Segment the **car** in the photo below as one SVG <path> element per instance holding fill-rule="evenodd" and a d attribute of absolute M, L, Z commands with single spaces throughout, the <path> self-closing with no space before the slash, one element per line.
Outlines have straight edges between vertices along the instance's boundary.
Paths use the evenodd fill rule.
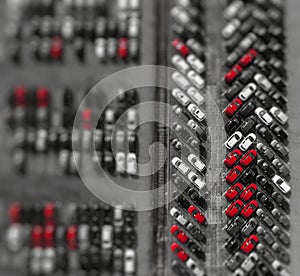
<path fill-rule="evenodd" d="M 237 19 L 232 19 L 232 20 L 228 22 L 226 26 L 222 29 L 221 33 L 224 39 L 226 39 L 226 40 L 232 37 L 234 33 L 238 30 L 241 25 L 241 22 Z"/>
<path fill-rule="evenodd" d="M 199 223 L 202 225 L 205 225 L 206 223 L 206 219 L 204 215 L 198 210 L 198 208 L 193 205 L 191 205 L 188 209 L 188 213 Z"/>
<path fill-rule="evenodd" d="M 279 159 L 275 158 L 274 160 L 273 158 L 272 164 L 279 172 L 283 177 L 285 177 L 289 175 L 290 173 L 290 171 L 287 165 L 280 161 Z"/>
<path fill-rule="evenodd" d="M 238 15 L 238 12 L 241 11 L 244 6 L 244 4 L 243 2 L 239 0 L 237 0 L 230 2 L 230 3 L 225 9 L 223 13 L 224 17 L 228 20 L 232 19 L 233 18 Z"/>
<path fill-rule="evenodd" d="M 256 178 L 257 182 L 268 194 L 272 194 L 274 191 L 274 189 L 273 184 L 269 183 L 269 181 L 263 176 L 259 174 Z"/>
<path fill-rule="evenodd" d="M 250 235 L 254 230 L 258 224 L 257 220 L 254 217 L 252 218 L 245 224 L 241 230 L 241 234 L 246 237 Z"/>
<path fill-rule="evenodd" d="M 240 126 L 241 122 L 241 120 L 239 118 L 235 117 L 233 118 L 226 123 L 224 127 L 226 132 L 230 134 L 231 134 Z"/>
<path fill-rule="evenodd" d="M 194 69 L 196 73 L 201 74 L 205 72 L 205 64 L 199 59 L 198 59 L 196 55 L 192 54 L 191 54 L 189 55 L 188 55 L 186 60 L 188 64 L 192 67 L 193 71 Z"/>
<path fill-rule="evenodd" d="M 268 162 L 263 159 L 259 159 L 257 163 L 258 165 L 262 170 L 265 174 L 271 178 L 275 175 L 275 171 Z"/>
<path fill-rule="evenodd" d="M 107 250 L 111 250 L 113 246 L 113 227 L 110 225 L 104 225 L 102 226 L 101 239 L 101 243 L 102 249 Z"/>
<path fill-rule="evenodd" d="M 271 212 L 272 216 L 283 226 L 288 230 L 290 227 L 290 221 L 288 217 L 281 212 L 276 208 L 274 208 Z"/>
<path fill-rule="evenodd" d="M 188 175 L 188 174 L 191 170 L 181 159 L 177 157 L 173 157 L 172 160 L 172 164 L 180 173 L 184 175 Z"/>
<path fill-rule="evenodd" d="M 271 271 L 263 262 L 259 261 L 257 265 L 257 268 L 260 273 L 265 276 L 273 276 L 273 273 Z"/>
<path fill-rule="evenodd" d="M 176 191 L 174 191 L 173 196 L 176 203 L 182 208 L 186 210 L 189 208 L 190 204 L 188 200 L 187 200 L 185 196 L 183 196 L 180 192 Z"/>
<path fill-rule="evenodd" d="M 193 273 L 193 275 L 198 276 L 205 276 L 205 271 L 201 268 L 200 268 L 197 266 L 195 261 L 191 258 L 189 258 L 186 263 L 186 265 Z"/>
<path fill-rule="evenodd" d="M 272 161 L 274 158 L 274 153 L 266 146 L 262 143 L 258 143 L 257 145 L 257 149 L 263 157 L 264 157 L 270 161 Z"/>
<path fill-rule="evenodd" d="M 284 158 L 289 155 L 289 150 L 284 146 L 276 140 L 274 140 L 276 139 L 272 140 L 270 144 L 273 149 L 282 157 Z"/>
<path fill-rule="evenodd" d="M 258 90 L 255 94 L 256 99 L 265 107 L 263 108 L 269 109 L 274 104 L 272 98 L 267 95 L 268 94 L 260 90 Z"/>
<path fill-rule="evenodd" d="M 279 238 L 280 241 L 286 246 L 290 246 L 290 241 L 291 243 L 290 237 L 286 232 L 281 229 L 276 225 L 271 229 L 274 235 Z"/>
<path fill-rule="evenodd" d="M 133 176 L 137 176 L 137 157 L 135 153 L 128 153 L 127 156 L 127 164 L 126 169 L 127 167 L 127 172 L 128 174 Z"/>
<path fill-rule="evenodd" d="M 226 191 L 225 196 L 228 201 L 232 201 L 236 199 L 243 190 L 243 185 L 241 183 L 237 183 L 235 184 Z"/>
<path fill-rule="evenodd" d="M 237 200 L 231 204 L 227 208 L 225 212 L 225 213 L 228 218 L 232 218 L 237 216 L 241 211 L 243 206 L 243 202 L 242 201 L 238 199 L 239 200 Z"/>
<path fill-rule="evenodd" d="M 253 198 L 256 193 L 257 189 L 258 189 L 256 184 L 252 183 L 253 184 L 250 184 L 245 188 L 240 196 L 240 200 L 241 199 L 245 202 L 249 201 L 252 197 Z"/>
<path fill-rule="evenodd" d="M 170 248 L 173 253 L 176 254 L 177 258 L 182 262 L 186 262 L 188 260 L 189 256 L 178 244 L 174 242 L 174 243 L 171 244 Z"/>
<path fill-rule="evenodd" d="M 239 232 L 241 228 L 245 221 L 245 219 L 243 217 L 239 216 L 237 216 L 230 222 L 226 225 L 225 229 L 228 234 L 234 236 Z"/>
<path fill-rule="evenodd" d="M 240 91 L 241 91 L 243 87 L 241 83 L 237 82 L 236 82 L 234 83 L 233 83 L 231 87 L 227 88 L 223 93 L 226 98 L 227 98 L 229 102 L 230 101 L 235 97 L 237 96 Z"/>
<path fill-rule="evenodd" d="M 185 244 L 189 241 L 189 237 L 183 232 L 181 228 L 180 228 L 176 225 L 175 224 L 170 227 L 170 231 L 177 239 L 179 241 L 183 244 Z"/>
<path fill-rule="evenodd" d="M 288 122 L 288 117 L 280 108 L 273 106 L 275 107 L 272 107 L 269 111 L 278 122 L 282 125 L 286 125 Z"/>
<path fill-rule="evenodd" d="M 190 98 L 181 90 L 178 88 L 176 88 L 172 90 L 172 95 L 179 103 L 185 107 L 189 105 L 191 102 Z"/>
<path fill-rule="evenodd" d="M 269 131 L 267 127 L 266 127 L 261 124 L 257 124 L 256 127 L 255 127 L 258 132 L 264 139 L 267 143 L 271 143 L 272 139 L 273 141 L 273 136 L 271 132 Z"/>
<path fill-rule="evenodd" d="M 261 107 L 259 107 L 255 109 L 255 113 L 258 117 L 266 126 L 270 126 L 273 122 L 273 118 L 271 116 L 266 110 Z"/>
<path fill-rule="evenodd" d="M 281 193 L 277 192 L 275 192 L 271 194 L 272 197 L 275 201 L 285 212 L 289 214 L 290 212 L 290 201 L 284 197 Z"/>
<path fill-rule="evenodd" d="M 179 5 L 177 5 L 172 8 L 170 13 L 173 20 L 179 24 L 180 25 L 184 26 L 190 23 L 191 23 L 191 18 L 190 16 L 184 8 Z"/>
<path fill-rule="evenodd" d="M 290 194 L 291 188 L 283 178 L 278 175 L 274 175 L 272 178 L 272 182 L 276 185 L 283 194 L 288 195 Z"/>
<path fill-rule="evenodd" d="M 253 252 L 252 252 L 241 265 L 241 268 L 245 271 L 249 273 L 256 265 L 257 262 L 259 258 L 257 253 Z"/>
<path fill-rule="evenodd" d="M 124 37 L 120 37 L 122 38 L 119 38 L 118 43 L 118 55 L 120 59 L 126 60 L 128 57 L 128 52 L 129 54 L 128 48 L 129 50 L 129 42 L 128 38 Z"/>
<path fill-rule="evenodd" d="M 248 218 L 253 215 L 256 210 L 257 210 L 258 206 L 258 205 L 257 201 L 253 199 L 249 203 L 244 206 L 241 212 L 241 214 L 244 218 Z"/>
<path fill-rule="evenodd" d="M 288 138 L 288 134 L 286 130 L 277 124 L 275 123 L 273 123 L 270 127 L 271 130 L 277 138 L 278 138 L 283 142 L 285 142 Z"/>
<path fill-rule="evenodd" d="M 281 246 L 277 243 L 276 242 L 272 245 L 272 249 L 278 257 L 280 261 L 284 262 L 282 263 L 289 264 L 290 262 L 290 254 Z"/>
<path fill-rule="evenodd" d="M 272 200 L 270 200 L 266 194 L 262 192 L 258 192 L 257 194 L 257 198 L 264 206 L 267 210 L 271 211 L 273 210 L 275 206 Z"/>
<path fill-rule="evenodd" d="M 182 56 L 185 57 L 189 55 L 190 53 L 190 51 L 188 47 L 179 39 L 175 39 L 174 41 L 173 39 L 172 45 L 175 50 Z"/>
<path fill-rule="evenodd" d="M 193 172 L 190 172 L 187 176 L 187 177 L 189 180 L 201 193 L 206 194 L 207 192 L 207 186 L 203 179 L 201 179 L 198 175 Z"/>
<path fill-rule="evenodd" d="M 190 163 L 195 169 L 201 173 L 205 174 L 206 170 L 206 166 L 196 155 L 191 153 L 192 154 L 189 154 L 187 158 Z"/>
<path fill-rule="evenodd" d="M 227 240 L 224 246 L 226 250 L 230 253 L 234 253 L 241 245 L 243 241 L 243 237 L 242 239 L 241 235 L 237 235 L 235 236 L 234 236 L 228 239 Z"/>
<path fill-rule="evenodd" d="M 201 141 L 206 141 L 207 137 L 207 135 L 206 128 L 197 124 L 194 120 L 190 120 L 187 122 L 187 126 L 191 129 L 192 132 L 196 134 L 197 138 Z M 206 124 L 206 123 L 204 120 L 202 124 Z"/>
<path fill-rule="evenodd" d="M 128 110 L 127 115 L 127 129 L 131 132 L 135 130 L 137 128 L 138 124 L 138 111 L 134 108 L 132 108 Z"/>
<path fill-rule="evenodd" d="M 238 66 L 240 65 L 235 65 L 224 77 L 225 82 L 228 84 L 232 84 L 237 78 L 241 73 L 242 71 L 242 67 Z"/>
<path fill-rule="evenodd" d="M 124 252 L 124 273 L 128 274 L 132 274 L 136 272 L 136 253 L 134 249 L 132 249 L 126 248 Z"/>
<path fill-rule="evenodd" d="M 198 205 L 201 209 L 206 210 L 207 210 L 208 207 L 206 199 L 203 196 L 199 195 L 199 194 L 195 189 L 191 188 L 189 188 L 187 192 L 188 195 L 193 202 Z"/>
<path fill-rule="evenodd" d="M 103 62 L 106 58 L 106 40 L 103 38 L 97 38 L 95 41 L 95 55 L 99 61 Z"/>
<path fill-rule="evenodd" d="M 193 70 L 191 70 L 187 73 L 187 77 L 192 84 L 198 89 L 202 89 L 205 85 L 205 83 L 204 79 Z"/>
<path fill-rule="evenodd" d="M 172 270 L 179 275 L 188 276 L 189 276 L 188 272 L 186 271 L 185 267 L 181 266 L 180 263 L 179 264 L 177 260 L 173 260 L 171 266 Z"/>
<path fill-rule="evenodd" d="M 225 143 L 226 148 L 229 150 L 233 149 L 237 144 L 243 137 L 242 133 L 238 131 L 237 131 L 229 137 Z"/>
<path fill-rule="evenodd" d="M 185 226 L 185 227 L 191 223 L 181 214 L 181 213 L 176 207 L 172 207 L 174 208 L 171 208 L 170 213 L 171 217 L 173 217 L 177 222 L 183 226 Z"/>
<path fill-rule="evenodd" d="M 273 86 L 271 82 L 262 74 L 261 73 L 257 73 L 256 75 L 255 73 L 254 79 L 257 84 L 266 92 L 270 92 Z"/>
<path fill-rule="evenodd" d="M 242 152 L 238 149 L 236 149 L 234 150 L 228 154 L 226 158 L 223 162 L 228 168 L 231 168 L 238 160 L 242 155 Z"/>
<path fill-rule="evenodd" d="M 257 123 L 255 116 L 251 116 L 249 117 L 244 121 L 243 122 L 240 126 L 239 131 L 243 134 L 245 135 L 249 133 L 250 132 L 252 132 L 254 128 Z"/>
<path fill-rule="evenodd" d="M 233 271 L 239 267 L 244 260 L 245 258 L 241 252 L 237 252 L 225 262 L 225 266 L 231 271 Z"/>
<path fill-rule="evenodd" d="M 254 249 L 258 243 L 259 241 L 259 237 L 258 239 L 257 235 L 254 234 L 252 235 L 243 242 L 240 248 L 241 250 L 242 251 L 247 254 L 250 254 Z"/>
<path fill-rule="evenodd" d="M 245 276 L 245 272 L 240 268 L 239 268 L 233 272 L 232 276 Z"/>
<path fill-rule="evenodd" d="M 290 274 L 287 270 L 278 260 L 274 260 L 273 264 L 272 262 L 272 268 L 279 274 L 277 275 L 284 276 L 289 276 Z"/>
<path fill-rule="evenodd" d="M 243 168 L 240 166 L 238 165 L 236 166 L 227 174 L 225 178 L 227 183 L 229 184 L 233 184 L 238 178 L 242 173 L 243 172 Z"/>
<path fill-rule="evenodd" d="M 248 134 L 240 144 L 239 147 L 243 152 L 246 152 L 253 144 L 256 140 L 256 135 L 253 133 L 249 133 L 251 134 Z"/>
<path fill-rule="evenodd" d="M 194 104 L 190 104 L 188 107 L 188 110 L 194 118 L 198 120 L 199 122 L 203 122 L 206 118 L 206 116 L 204 112 Z"/>
<path fill-rule="evenodd" d="M 115 125 L 115 111 L 113 109 L 109 108 L 105 110 L 104 115 L 104 130 L 111 131 L 112 131 Z"/>
<path fill-rule="evenodd" d="M 172 77 L 172 79 L 175 83 L 180 88 L 184 91 L 186 91 L 191 85 L 190 81 L 183 75 L 177 71 L 173 73 L 171 77 Z"/>
<path fill-rule="evenodd" d="M 192 86 L 188 88 L 186 92 L 189 97 L 190 97 L 192 101 L 194 101 L 196 105 L 200 106 L 201 105 L 205 102 L 205 100 L 203 96 L 201 94 L 195 87 Z"/>
<path fill-rule="evenodd" d="M 177 54 L 175 55 L 171 58 L 172 65 L 173 64 L 181 73 L 186 74 L 190 70 L 190 66 L 189 65 L 180 55 Z"/>
<path fill-rule="evenodd" d="M 240 92 L 238 97 L 244 102 L 248 100 L 255 92 L 257 90 L 257 86 L 254 83 L 250 83 Z"/>
<path fill-rule="evenodd" d="M 225 110 L 225 114 L 229 117 L 232 117 L 238 110 L 242 105 L 243 103 L 239 98 L 235 98 L 226 108 Z"/>
<path fill-rule="evenodd" d="M 253 150 L 250 150 L 242 157 L 240 161 L 240 165 L 244 168 L 248 167 L 256 158 L 257 157 L 257 153 L 256 150 L 252 149 Z"/>
<path fill-rule="evenodd" d="M 121 174 L 121 175 L 125 173 L 126 171 L 126 157 L 125 152 L 117 152 L 116 155 L 116 173 Z"/>
<path fill-rule="evenodd" d="M 257 56 L 258 53 L 257 52 L 255 49 L 251 49 L 238 61 L 239 65 L 243 68 L 245 68 L 251 64 Z"/>
<path fill-rule="evenodd" d="M 204 56 L 204 48 L 200 42 L 196 39 L 191 37 L 192 38 L 190 38 L 186 41 L 186 45 L 195 53 L 197 57 L 200 57 L 202 59 Z"/>

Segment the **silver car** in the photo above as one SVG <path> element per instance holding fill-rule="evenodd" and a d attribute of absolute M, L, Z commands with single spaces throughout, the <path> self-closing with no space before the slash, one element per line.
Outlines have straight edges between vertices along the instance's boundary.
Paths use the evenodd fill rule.
<path fill-rule="evenodd" d="M 265 76 L 260 73 L 256 73 L 258 74 L 255 74 L 254 79 L 255 81 L 264 91 L 269 92 L 270 92 L 272 88 L 272 84 Z"/>
<path fill-rule="evenodd" d="M 187 60 L 188 63 L 193 69 L 194 70 L 199 74 L 202 74 L 205 70 L 205 64 L 193 54 L 189 54 L 191 55 L 188 55 Z"/>
<path fill-rule="evenodd" d="M 187 95 L 198 105 L 199 105 L 203 104 L 205 100 L 204 98 L 198 90 L 194 87 L 189 87 L 191 88 L 187 89 Z"/>
<path fill-rule="evenodd" d="M 206 166 L 196 155 L 191 153 L 187 158 L 188 160 L 193 166 L 196 170 L 202 173 L 205 172 L 206 168 Z"/>
<path fill-rule="evenodd" d="M 227 39 L 231 38 L 236 31 L 240 28 L 241 24 L 240 20 L 236 19 L 233 19 L 229 22 L 228 22 L 226 26 L 222 29 L 221 33 L 224 38 Z"/>
<path fill-rule="evenodd" d="M 186 90 L 191 86 L 191 84 L 187 78 L 185 76 L 178 72 L 174 72 L 172 75 L 172 79 L 181 89 L 185 91 Z"/>
<path fill-rule="evenodd" d="M 189 105 L 191 102 L 190 98 L 181 90 L 178 88 L 176 88 L 172 90 L 172 96 L 181 104 L 185 107 Z"/>
<path fill-rule="evenodd" d="M 198 89 L 202 89 L 205 85 L 205 82 L 203 78 L 197 74 L 194 70 L 190 70 L 187 74 L 187 77 L 192 84 Z"/>
<path fill-rule="evenodd" d="M 188 64 L 180 55 L 177 54 L 173 56 L 171 60 L 172 63 L 181 73 L 186 74 L 190 70 L 190 66 Z"/>
<path fill-rule="evenodd" d="M 244 152 L 246 152 L 253 144 L 256 140 L 256 135 L 252 133 L 251 133 L 247 135 L 244 139 L 239 146 L 240 149 Z"/>
<path fill-rule="evenodd" d="M 279 190 L 285 194 L 287 194 L 291 191 L 291 187 L 289 186 L 285 180 L 278 175 L 276 175 L 272 178 L 272 182 L 277 186 Z"/>
<path fill-rule="evenodd" d="M 288 117 L 282 110 L 277 107 L 272 107 L 269 111 L 273 116 L 280 124 L 285 125 L 288 123 Z"/>
<path fill-rule="evenodd" d="M 243 102 L 247 101 L 255 92 L 257 90 L 257 86 L 253 83 L 248 84 L 241 92 L 240 91 L 239 97 Z"/>
<path fill-rule="evenodd" d="M 267 126 L 271 125 L 273 123 L 273 119 L 269 113 L 264 109 L 261 107 L 259 107 L 255 109 L 255 113 L 262 122 Z"/>
<path fill-rule="evenodd" d="M 257 253 L 253 252 L 245 259 L 246 260 L 242 263 L 241 267 L 244 271 L 249 272 L 254 268 L 258 260 L 258 256 Z"/>

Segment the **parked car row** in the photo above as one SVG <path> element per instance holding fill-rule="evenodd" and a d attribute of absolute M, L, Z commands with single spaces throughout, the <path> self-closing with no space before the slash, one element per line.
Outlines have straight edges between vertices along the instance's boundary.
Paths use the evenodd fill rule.
<path fill-rule="evenodd" d="M 206 148 L 207 133 L 205 107 L 205 75 L 206 69 L 205 60 L 204 31 L 201 20 L 204 8 L 202 3 L 193 1 L 180 1 L 174 0 L 174 5 L 171 9 L 172 27 L 175 37 L 172 42 L 173 53 L 170 59 L 171 64 L 176 70 L 170 75 L 176 88 L 171 91 L 173 106 L 172 110 L 174 115 L 173 126 L 174 133 L 177 137 L 170 140 L 175 152 L 171 160 L 174 172 L 171 178 L 175 189 L 173 196 L 175 206 L 171 208 L 170 213 L 173 220 L 170 231 L 175 241 L 170 245 L 170 249 L 176 257 L 172 264 L 173 271 L 179 275 L 193 275 L 200 276 L 205 275 L 204 263 L 206 258 L 203 246 L 206 242 L 206 228 L 208 223 L 205 215 L 208 205 L 206 197 L 208 190 L 205 178 L 207 169 L 206 164 L 207 153 Z"/>
<path fill-rule="evenodd" d="M 66 273 L 69 271 L 78 271 L 87 272 L 96 271 L 98 272 L 107 270 L 113 272 L 126 273 L 130 275 L 135 275 L 137 266 L 137 260 L 135 248 L 137 241 L 137 235 L 135 229 L 137 216 L 134 211 L 126 210 L 122 210 L 122 205 L 114 208 L 97 204 L 85 205 L 78 205 L 74 203 L 66 204 L 56 204 L 52 202 L 34 205 L 15 202 L 10 205 L 8 209 L 8 218 L 9 222 L 6 231 L 6 247 L 10 254 L 15 256 L 18 255 L 26 260 L 29 275 L 52 275 L 57 272 Z"/>
<path fill-rule="evenodd" d="M 139 1 L 130 1 L 130 4 L 126 9 L 120 0 L 117 19 L 108 18 L 108 13 L 103 14 L 104 8 L 98 14 L 93 10 L 87 9 L 88 13 L 83 12 L 73 15 L 71 9 L 67 9 L 66 15 L 62 18 L 55 13 L 42 16 L 33 14 L 27 21 L 11 21 L 7 28 L 7 47 L 9 56 L 13 62 L 18 63 L 22 62 L 27 57 L 27 42 L 29 39 L 29 53 L 35 60 L 44 62 L 65 60 L 70 48 L 80 62 L 85 62 L 88 58 L 90 49 L 94 48 L 94 56 L 101 62 L 120 60 L 138 62 L 139 58 L 141 20 L 140 5 Z M 105 5 L 110 6 L 103 0 L 101 6 Z M 58 4 L 53 4 L 56 12 Z M 70 0 L 70 6 L 73 6 Z"/>
<path fill-rule="evenodd" d="M 288 248 L 290 244 L 290 237 L 288 233 L 290 226 L 288 215 L 290 211 L 289 198 L 291 191 L 288 181 L 290 172 L 288 166 L 287 132 L 288 120 L 286 109 L 287 100 L 285 96 L 286 90 L 285 46 L 284 35 L 283 10 L 279 1 L 255 1 L 251 4 L 239 0 L 235 0 L 228 3 L 224 11 L 224 16 L 227 22 L 221 33 L 225 50 L 228 54 L 224 62 L 229 69 L 224 78 L 224 86 L 223 95 L 231 103 L 223 110 L 226 117 L 225 130 L 230 136 L 224 144 L 229 152 L 224 160 L 224 164 L 229 171 L 225 175 L 225 181 L 230 186 L 224 194 L 230 205 L 225 209 L 225 214 L 228 218 L 228 222 L 224 229 L 229 236 L 224 246 L 230 255 L 224 264 L 233 275 L 289 275 L 288 267 L 290 260 Z"/>

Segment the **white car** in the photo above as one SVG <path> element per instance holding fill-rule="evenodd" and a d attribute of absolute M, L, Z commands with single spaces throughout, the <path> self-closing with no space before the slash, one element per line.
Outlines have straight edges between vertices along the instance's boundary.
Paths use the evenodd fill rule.
<path fill-rule="evenodd" d="M 255 73 L 254 79 L 255 81 L 264 91 L 269 92 L 270 92 L 272 88 L 272 84 L 263 74 L 259 73 L 257 73 L 256 75 Z"/>
<path fill-rule="evenodd" d="M 128 23 L 128 36 L 131 38 L 135 38 L 139 36 L 140 20 L 138 17 L 134 16 L 133 16 L 129 18 Z"/>
<path fill-rule="evenodd" d="M 286 269 L 278 260 L 274 260 L 272 264 L 272 267 L 277 273 L 278 271 L 278 275 L 281 276 L 290 276 L 289 272 Z"/>
<path fill-rule="evenodd" d="M 191 102 L 190 98 L 181 90 L 178 88 L 176 88 L 172 90 L 172 96 L 181 104 L 185 107 L 189 105 Z"/>
<path fill-rule="evenodd" d="M 191 87 L 187 89 L 187 95 L 198 105 L 199 105 L 203 104 L 205 100 L 204 98 L 198 90 L 194 87 Z"/>
<path fill-rule="evenodd" d="M 275 118 L 280 124 L 285 125 L 288 123 L 288 117 L 282 110 L 277 107 L 272 107 L 269 111 Z"/>
<path fill-rule="evenodd" d="M 129 8 L 132 10 L 139 10 L 140 8 L 140 0 L 129 0 Z"/>
<path fill-rule="evenodd" d="M 138 124 L 138 113 L 136 109 L 131 108 L 128 112 L 127 115 L 127 127 L 129 131 L 133 131 L 137 128 Z"/>
<path fill-rule="evenodd" d="M 136 253 L 134 249 L 125 249 L 124 254 L 124 273 L 127 274 L 134 274 L 136 270 Z"/>
<path fill-rule="evenodd" d="M 256 92 L 257 88 L 256 84 L 252 83 L 248 84 L 239 94 L 239 98 L 244 102 L 246 101 Z"/>
<path fill-rule="evenodd" d="M 280 175 L 275 175 L 272 179 L 273 182 L 279 189 L 281 191 L 285 194 L 288 194 L 291 190 L 291 188 L 284 179 L 279 176 Z"/>
<path fill-rule="evenodd" d="M 271 125 L 273 123 L 273 119 L 269 113 L 264 109 L 261 107 L 259 107 L 255 109 L 255 113 L 262 122 L 267 126 Z"/>
<path fill-rule="evenodd" d="M 6 235 L 6 245 L 9 251 L 16 253 L 17 252 L 21 250 L 24 244 L 24 235 L 22 226 L 19 224 L 12 224 L 8 229 Z"/>
<path fill-rule="evenodd" d="M 97 38 L 95 41 L 95 55 L 98 59 L 100 61 L 104 61 L 106 57 L 106 39 L 104 38 Z"/>
<path fill-rule="evenodd" d="M 109 108 L 105 111 L 104 120 L 104 129 L 109 131 L 113 130 L 115 123 L 115 114 L 114 110 Z"/>
<path fill-rule="evenodd" d="M 53 248 L 47 248 L 43 251 L 43 255 L 41 264 L 41 268 L 42 274 L 47 275 L 53 275 L 54 271 L 55 273 L 56 263 L 56 256 L 55 249 Z"/>
<path fill-rule="evenodd" d="M 258 256 L 257 253 L 253 252 L 245 259 L 246 260 L 242 263 L 241 267 L 244 271 L 249 272 L 254 268 L 258 260 Z"/>
<path fill-rule="evenodd" d="M 240 20 L 236 19 L 232 19 L 231 21 L 227 23 L 227 25 L 223 28 L 221 32 L 222 36 L 226 39 L 228 39 L 233 36 L 234 33 L 240 28 L 241 24 Z"/>
<path fill-rule="evenodd" d="M 104 225 L 102 226 L 101 239 L 101 243 L 102 249 L 103 249 L 107 250 L 112 249 L 113 243 L 113 227 L 110 225 Z"/>
<path fill-rule="evenodd" d="M 135 153 L 128 153 L 127 158 L 127 173 L 131 175 L 137 175 L 137 158 Z"/>
<path fill-rule="evenodd" d="M 126 170 L 126 157 L 125 152 L 117 152 L 116 155 L 116 173 L 119 174 L 124 174 Z"/>
<path fill-rule="evenodd" d="M 188 158 L 187 158 L 188 160 L 193 166 L 195 168 L 200 172 L 203 173 L 206 171 L 206 165 L 194 154 L 189 154 Z"/>
<path fill-rule="evenodd" d="M 188 55 L 187 60 L 188 63 L 193 69 L 194 70 L 199 74 L 202 74 L 205 70 L 205 64 L 193 54 L 189 54 L 191 55 Z"/>
<path fill-rule="evenodd" d="M 61 33 L 64 39 L 69 40 L 73 38 L 74 34 L 74 18 L 70 17 L 72 16 L 67 16 L 62 23 L 61 28 Z"/>
<path fill-rule="evenodd" d="M 110 59 L 114 59 L 116 57 L 117 49 L 117 43 L 118 45 L 117 39 L 113 38 L 112 39 L 111 37 L 107 39 L 107 57 Z"/>
<path fill-rule="evenodd" d="M 238 131 L 237 131 L 231 135 L 227 140 L 225 143 L 225 147 L 229 150 L 233 149 L 237 144 L 243 137 L 242 133 Z"/>
<path fill-rule="evenodd" d="M 180 224 L 184 226 L 188 223 L 188 220 L 181 214 L 177 208 L 173 207 L 170 211 L 170 215 Z"/>
<path fill-rule="evenodd" d="M 176 84 L 177 85 L 184 91 L 186 91 L 191 85 L 191 84 L 187 78 L 185 76 L 178 72 L 174 72 L 172 75 L 172 79 Z"/>
<path fill-rule="evenodd" d="M 123 226 L 124 222 L 123 217 L 123 213 L 122 206 L 117 206 L 114 208 L 113 219 L 113 223 L 114 227 L 115 227 L 119 228 Z"/>
<path fill-rule="evenodd" d="M 245 272 L 240 268 L 236 269 L 233 273 L 232 276 L 244 276 L 245 274 Z"/>
<path fill-rule="evenodd" d="M 172 63 L 181 73 L 186 74 L 188 74 L 186 73 L 190 70 L 190 66 L 187 63 L 181 56 L 176 54 L 176 55 L 173 56 L 171 60 Z"/>
<path fill-rule="evenodd" d="M 171 16 L 174 20 L 174 21 L 183 26 L 184 26 L 190 23 L 191 19 L 190 15 L 181 7 L 179 6 L 174 6 L 171 10 Z"/>
<path fill-rule="evenodd" d="M 193 70 L 191 70 L 187 73 L 187 77 L 192 84 L 198 89 L 202 89 L 205 85 L 205 83 L 204 79 Z"/>
<path fill-rule="evenodd" d="M 243 2 L 239 0 L 234 0 L 236 1 L 231 2 L 226 8 L 223 13 L 225 19 L 229 20 L 236 16 L 239 11 L 243 8 L 244 4 Z"/>
<path fill-rule="evenodd" d="M 172 160 L 172 165 L 182 174 L 186 176 L 191 170 L 190 169 L 180 158 L 176 157 L 175 156 Z"/>
<path fill-rule="evenodd" d="M 195 186 L 203 193 L 207 193 L 207 188 L 206 184 L 198 175 L 193 172 L 190 172 L 187 176 L 187 177 L 191 183 Z"/>
<path fill-rule="evenodd" d="M 248 134 L 240 144 L 239 147 L 243 152 L 247 151 L 253 144 L 256 140 L 256 138 L 257 138 L 255 134 L 251 133 L 249 134 Z"/>
<path fill-rule="evenodd" d="M 204 112 L 198 107 L 194 104 L 190 104 L 188 107 L 188 111 L 192 114 L 192 116 L 200 122 L 201 122 L 206 119 L 206 116 Z"/>
<path fill-rule="evenodd" d="M 193 273 L 193 275 L 198 276 L 204 276 L 205 274 L 204 270 L 199 268 L 195 262 L 192 258 L 190 258 L 186 261 L 186 265 Z"/>

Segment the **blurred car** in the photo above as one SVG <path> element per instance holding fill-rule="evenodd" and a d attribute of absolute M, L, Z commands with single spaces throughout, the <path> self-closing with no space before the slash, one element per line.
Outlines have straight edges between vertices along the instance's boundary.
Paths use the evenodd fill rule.
<path fill-rule="evenodd" d="M 244 253 L 248 254 L 252 252 L 256 246 L 258 244 L 259 240 L 257 236 L 257 235 L 254 234 L 252 235 L 243 242 L 240 248 Z"/>

